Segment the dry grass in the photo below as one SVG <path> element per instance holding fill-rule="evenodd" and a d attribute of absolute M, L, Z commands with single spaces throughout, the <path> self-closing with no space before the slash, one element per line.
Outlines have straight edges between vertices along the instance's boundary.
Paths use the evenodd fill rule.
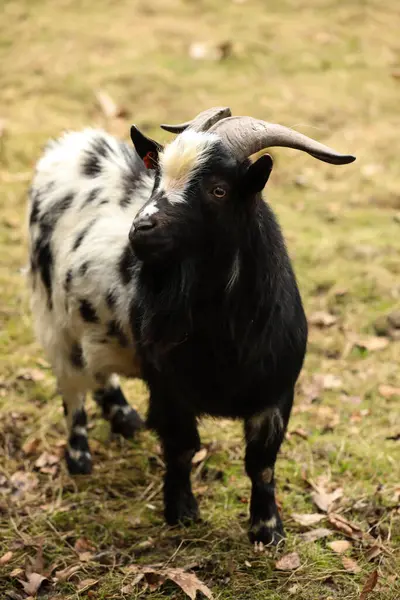
<path fill-rule="evenodd" d="M 0 335 L 0 556 L 12 550 L 11 560 L 0 568 L 1 597 L 26 597 L 14 569 L 23 568 L 42 540 L 45 563 L 60 569 L 77 563 L 81 566 L 74 579 L 42 588 L 44 598 L 78 598 L 78 582 L 88 578 L 99 582 L 79 595 L 95 598 L 181 597 L 172 583 L 152 592 L 138 585 L 124 594 L 120 590 L 134 578 L 126 570 L 126 565 L 161 563 L 193 568 L 218 599 L 357 599 L 369 572 L 378 569 L 378 585 L 371 597 L 392 600 L 400 597 L 399 441 L 387 439 L 399 433 L 399 397 L 381 386 L 398 386 L 399 343 L 391 338 L 383 350 L 362 349 L 353 341 L 374 334 L 375 323 L 399 307 L 400 241 L 399 151 L 400 13 L 397 0 L 351 0 L 215 1 L 63 0 L 3 1 L 0 25 L 0 116 L 6 123 L 0 142 L 0 317 L 2 324 Z M 207 106 L 228 103 L 236 114 L 249 114 L 293 126 L 343 151 L 357 154 L 356 164 L 336 169 L 287 150 L 274 151 L 275 169 L 269 185 L 269 198 L 285 230 L 309 316 L 318 310 L 333 313 L 338 319 L 330 328 L 311 328 L 310 346 L 290 430 L 300 430 L 286 442 L 278 465 L 279 497 L 289 536 L 284 552 L 298 551 L 301 567 L 288 573 L 276 571 L 274 554 L 253 552 L 245 535 L 249 484 L 243 473 L 241 431 L 236 423 L 205 421 L 201 430 L 209 455 L 194 477 L 205 523 L 185 530 L 167 528 L 162 522 L 160 488 L 162 471 L 156 439 L 147 432 L 134 444 L 109 439 L 107 426 L 96 420 L 91 435 L 96 464 L 92 478 L 71 480 L 57 462 L 48 474 L 33 465 L 43 450 L 57 455 L 64 434 L 62 414 L 51 374 L 32 335 L 23 271 L 26 260 L 25 225 L 26 190 L 34 163 L 45 140 L 65 130 L 100 124 L 125 137 L 131 120 L 164 140 L 168 135 L 157 131 L 159 122 L 184 120 Z M 299 536 L 303 529 L 292 520 L 292 513 L 315 512 L 307 480 L 328 477 L 331 490 L 343 486 L 343 496 L 334 508 L 382 543 L 384 551 L 369 563 L 364 553 L 371 541 L 354 541 L 348 556 L 356 560 L 361 572 L 351 575 L 324 539 L 306 544 Z M 233 44 L 232 54 L 222 61 L 192 60 L 187 49 L 193 41 L 217 45 L 228 40 Z M 105 89 L 118 103 L 130 110 L 130 119 L 107 123 L 95 104 L 94 90 Z M 39 485 L 16 498 L 8 483 L 15 472 L 35 472 Z M 310 403 L 309 385 L 315 375 L 335 375 L 315 402 Z M 132 403 L 145 410 L 147 392 L 140 383 L 127 382 Z M 95 546 L 88 561 L 80 562 L 73 545 L 83 535 Z M 25 443 L 35 439 L 41 444 L 29 455 Z"/>

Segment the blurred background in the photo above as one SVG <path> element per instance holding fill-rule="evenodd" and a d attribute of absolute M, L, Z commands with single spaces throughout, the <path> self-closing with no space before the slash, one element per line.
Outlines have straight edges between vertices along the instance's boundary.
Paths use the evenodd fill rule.
<path fill-rule="evenodd" d="M 241 431 L 236 423 L 205 421 L 201 429 L 208 453 L 195 485 L 210 526 L 188 531 L 178 558 L 187 564 L 194 558 L 200 566 L 211 552 L 214 566 L 200 567 L 199 575 L 219 598 L 287 598 L 291 588 L 295 598 L 357 598 L 369 574 L 379 571 L 378 598 L 399 598 L 399 582 L 399 466 L 400 210 L 399 139 L 400 121 L 400 7 L 397 0 L 171 0 L 1 0 L 0 27 L 0 490 L 4 490 L 0 551 L 11 551 L 8 575 L 20 567 L 26 554 L 34 556 L 39 538 L 47 539 L 47 561 L 57 556 L 64 567 L 73 563 L 72 543 L 63 534 L 74 529 L 91 538 L 95 547 L 119 548 L 117 564 L 138 552 L 137 545 L 157 536 L 162 527 L 158 442 L 147 432 L 141 444 L 107 445 L 108 428 L 97 422 L 91 434 L 97 467 L 90 483 L 71 484 L 59 463 L 64 435 L 62 412 L 50 370 L 33 338 L 24 274 L 27 259 L 25 221 L 27 191 L 35 164 L 46 141 L 67 129 L 99 126 L 127 140 L 132 122 L 164 143 L 172 137 L 158 128 L 161 122 L 180 122 L 213 105 L 230 105 L 233 114 L 244 114 L 290 126 L 342 152 L 357 155 L 355 164 L 336 168 L 287 149 L 272 149 L 275 165 L 266 193 L 282 225 L 295 267 L 310 323 L 309 351 L 287 440 L 278 468 L 279 500 L 289 532 L 289 549 L 299 552 L 303 568 L 290 576 L 275 570 L 270 558 L 252 556 L 244 534 L 249 484 L 243 475 Z M 317 510 L 310 494 L 316 481 L 328 494 L 343 489 L 338 509 L 386 547 L 369 559 L 361 542 L 351 541 L 350 555 L 359 568 L 352 571 L 324 542 L 298 546 L 302 528 L 289 515 Z M 118 569 L 111 574 L 95 561 L 86 567 L 85 575 L 98 580 L 95 598 L 118 597 L 123 578 Z M 141 560 L 164 561 L 179 545 L 174 535 L 163 530 L 160 539 Z M 139 382 L 128 382 L 131 401 L 144 412 L 147 392 Z M 9 526 L 9 516 L 31 544 L 15 546 L 18 535 Z M 77 590 L 73 582 L 50 593 L 52 599 Z M 211 487 L 200 473 L 224 473 Z M 11 576 L 3 589 L 19 584 Z M 156 493 L 145 492 L 150 480 Z M 102 518 L 92 516 L 102 506 Z M 165 597 L 157 590 L 151 598 Z"/>

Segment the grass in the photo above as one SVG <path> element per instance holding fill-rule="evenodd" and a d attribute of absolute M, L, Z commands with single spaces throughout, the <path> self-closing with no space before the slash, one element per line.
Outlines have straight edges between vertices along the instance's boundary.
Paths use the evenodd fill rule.
<path fill-rule="evenodd" d="M 155 590 L 138 585 L 126 588 L 133 578 L 126 566 L 160 563 L 192 569 L 219 600 L 357 599 L 369 573 L 378 570 L 378 585 L 370 597 L 388 600 L 400 598 L 399 442 L 388 438 L 399 433 L 399 396 L 382 386 L 398 387 L 399 342 L 390 337 L 382 350 L 364 349 L 360 338 L 375 336 L 376 322 L 399 308 L 400 211 L 398 152 L 400 63 L 399 12 L 397 0 L 350 0 L 215 1 L 66 0 L 3 0 L 0 27 L 0 117 L 5 121 L 0 143 L 0 367 L 0 557 L 11 550 L 11 559 L 0 567 L 0 597 L 25 598 L 19 579 L 24 579 L 23 569 L 42 543 L 45 565 L 56 571 L 78 563 L 80 569 L 71 580 L 40 588 L 42 598 L 184 598 L 171 582 Z M 64 130 L 98 124 L 125 138 L 133 121 L 163 141 L 169 135 L 158 130 L 158 123 L 186 120 L 205 107 L 228 104 L 235 114 L 249 114 L 295 127 L 345 152 L 357 154 L 357 163 L 347 167 L 328 166 L 290 150 L 273 150 L 275 168 L 269 184 L 269 200 L 279 216 L 293 258 L 308 316 L 319 310 L 337 317 L 332 327 L 311 327 L 309 350 L 286 443 L 278 463 L 279 499 L 288 534 L 285 550 L 255 552 L 246 539 L 249 484 L 242 467 L 242 433 L 238 423 L 205 420 L 200 430 L 209 455 L 195 470 L 194 486 L 200 499 L 204 522 L 191 528 L 170 529 L 163 524 L 160 486 L 163 468 L 157 441 L 148 431 L 132 443 L 110 440 L 106 424 L 92 418 L 91 440 L 95 459 L 94 475 L 73 481 L 60 463 L 40 468 L 33 464 L 44 451 L 59 457 L 64 432 L 62 412 L 53 377 L 32 334 L 28 297 L 23 272 L 27 260 L 25 225 L 26 193 L 32 169 L 44 143 Z M 359 573 L 346 572 L 340 556 L 332 551 L 325 539 L 305 544 L 292 513 L 316 512 L 308 482 L 323 477 L 328 489 L 344 488 L 334 509 L 372 535 L 385 551 L 369 562 L 362 542 L 355 540 L 347 554 L 359 565 Z M 193 41 L 216 46 L 229 40 L 233 49 L 225 60 L 194 60 L 187 51 Z M 127 119 L 106 120 L 96 105 L 94 93 L 102 88 L 130 112 Z M 132 403 L 145 412 L 147 392 L 140 382 L 125 382 Z M 289 572 L 275 570 L 275 562 L 283 553 L 298 552 L 302 566 Z M 87 561 L 80 561 L 73 545 L 84 536 L 94 546 Z M 16 485 L 31 471 L 37 479 L 37 487 L 16 492 Z M 325 375 L 325 387 L 311 403 L 309 386 Z M 79 592 L 79 581 L 96 580 L 94 586 Z M 343 539 L 343 533 L 336 531 L 330 539 Z"/>

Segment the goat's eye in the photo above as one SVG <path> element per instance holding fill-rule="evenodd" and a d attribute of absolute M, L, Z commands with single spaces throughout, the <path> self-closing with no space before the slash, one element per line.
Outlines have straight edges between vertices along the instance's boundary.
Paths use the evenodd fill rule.
<path fill-rule="evenodd" d="M 223 187 L 219 186 L 217 186 L 212 189 L 212 194 L 217 198 L 221 198 L 225 197 L 226 193 L 226 191 Z"/>

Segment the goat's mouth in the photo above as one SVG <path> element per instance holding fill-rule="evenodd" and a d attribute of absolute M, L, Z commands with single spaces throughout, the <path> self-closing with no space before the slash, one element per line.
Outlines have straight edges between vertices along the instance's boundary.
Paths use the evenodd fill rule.
<path fill-rule="evenodd" d="M 137 229 L 133 226 L 130 231 L 129 235 L 129 239 L 132 250 L 139 260 L 146 262 L 162 261 L 166 256 L 170 254 L 173 249 L 173 245 L 172 240 L 168 237 L 158 228 L 146 229 Z"/>

